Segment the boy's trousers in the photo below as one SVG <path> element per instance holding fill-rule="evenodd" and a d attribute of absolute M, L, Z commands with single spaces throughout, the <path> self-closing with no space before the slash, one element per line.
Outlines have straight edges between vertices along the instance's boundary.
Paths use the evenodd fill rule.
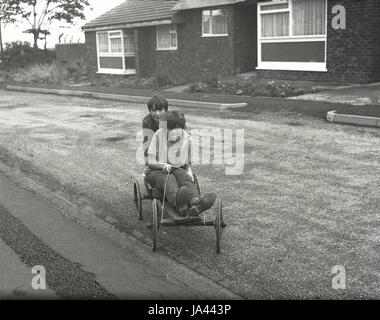
<path fill-rule="evenodd" d="M 183 186 L 186 186 L 190 195 L 192 199 L 200 196 L 196 184 L 192 180 L 185 170 L 180 168 L 175 168 L 169 175 L 166 188 L 166 197 L 170 204 L 176 207 L 176 198 L 179 188 Z M 161 170 L 151 170 L 147 175 L 147 180 L 152 187 L 160 189 L 162 191 L 164 191 L 167 174 L 162 172 Z"/>

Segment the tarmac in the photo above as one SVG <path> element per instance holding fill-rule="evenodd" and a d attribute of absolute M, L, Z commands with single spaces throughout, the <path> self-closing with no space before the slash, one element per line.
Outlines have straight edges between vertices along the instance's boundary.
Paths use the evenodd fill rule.
<path fill-rule="evenodd" d="M 333 93 L 334 99 L 330 101 L 318 101 L 318 96 L 308 95 L 289 99 L 279 98 L 255 97 L 232 95 L 211 94 L 197 93 L 188 93 L 165 91 L 157 91 L 142 89 L 99 87 L 86 85 L 80 87 L 76 86 L 62 86 L 33 84 L 33 86 L 21 86 L 9 85 L 5 88 L 8 90 L 39 93 L 54 94 L 65 96 L 74 96 L 86 98 L 93 98 L 145 104 L 152 95 L 158 93 L 167 96 L 170 106 L 177 106 L 185 108 L 211 109 L 216 110 L 232 109 L 235 111 L 254 113 L 258 113 L 266 111 L 277 112 L 288 111 L 312 117 L 323 118 L 331 122 L 349 124 L 363 126 L 380 127 L 380 105 L 374 104 L 356 105 L 358 104 L 348 104 L 344 97 L 348 89 L 344 88 L 328 91 Z M 377 86 L 363 86 L 363 92 L 360 91 L 360 85 L 355 90 L 360 100 L 360 95 L 367 94 L 371 88 L 377 92 Z M 341 96 L 341 101 L 347 103 L 337 103 Z M 329 96 L 326 93 L 324 97 Z"/>

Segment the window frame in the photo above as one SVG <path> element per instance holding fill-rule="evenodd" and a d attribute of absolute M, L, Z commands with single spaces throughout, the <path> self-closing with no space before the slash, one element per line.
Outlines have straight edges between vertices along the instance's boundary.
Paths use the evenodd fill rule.
<path fill-rule="evenodd" d="M 178 34 L 177 25 L 175 24 L 163 24 L 161 25 L 157 25 L 155 29 L 156 29 L 156 50 L 159 51 L 173 51 L 178 50 Z M 171 34 L 175 34 L 176 44 L 176 46 L 175 47 L 171 45 L 171 39 L 170 42 L 170 47 L 168 48 L 159 48 L 159 28 L 163 28 L 161 27 L 169 27 L 169 36 L 170 38 Z M 170 28 L 175 27 L 172 29 Z"/>
<path fill-rule="evenodd" d="M 293 30 L 293 0 L 271 0 L 273 1 L 257 3 L 257 41 L 258 43 L 257 70 L 274 70 L 297 71 L 304 71 L 327 72 L 327 29 L 328 5 L 327 0 L 325 0 L 325 33 L 322 35 L 311 35 L 295 36 Z M 283 43 L 286 42 L 325 42 L 325 53 L 324 62 L 289 62 L 267 61 L 262 61 L 262 43 Z M 289 12 L 289 36 L 269 37 L 263 37 L 262 34 L 261 15 L 266 14 L 280 13 L 283 12 Z M 270 5 L 285 4 L 288 3 L 288 8 L 281 9 L 267 10 L 262 11 L 261 8 Z"/>
<path fill-rule="evenodd" d="M 229 36 L 228 19 L 228 11 L 224 8 L 214 8 L 210 9 L 206 9 L 202 10 L 201 15 L 202 21 L 201 19 L 202 29 L 202 33 L 201 37 L 222 37 Z M 213 33 L 212 24 L 212 16 L 213 18 L 212 12 L 217 10 L 221 10 L 224 11 L 227 19 L 226 20 L 226 28 L 227 32 L 223 34 L 215 34 Z M 204 20 L 203 22 L 204 12 L 208 11 L 210 14 L 210 33 L 205 33 L 204 30 Z"/>
<path fill-rule="evenodd" d="M 121 29 L 114 30 L 104 30 L 96 32 L 96 38 L 97 60 L 97 65 L 98 69 L 97 73 L 112 74 L 136 74 L 136 69 L 126 69 L 125 60 L 126 57 L 135 57 L 135 52 L 125 52 L 124 43 L 124 38 L 128 35 L 125 31 Z M 122 59 L 122 69 L 104 68 L 100 67 L 100 57 L 113 57 Z M 99 41 L 99 34 L 103 33 L 107 33 L 108 37 L 108 52 L 100 52 Z M 111 38 L 121 38 L 121 52 L 112 52 L 111 47 Z M 120 32 L 119 36 L 109 34 Z"/>

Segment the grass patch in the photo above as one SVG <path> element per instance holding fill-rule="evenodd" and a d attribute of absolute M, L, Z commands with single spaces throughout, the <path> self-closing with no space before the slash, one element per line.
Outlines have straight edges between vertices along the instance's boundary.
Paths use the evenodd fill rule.
<path fill-rule="evenodd" d="M 9 80 L 15 83 L 59 83 L 62 79 L 65 73 L 61 70 L 54 64 L 36 64 L 22 69 L 18 69 L 8 74 Z"/>

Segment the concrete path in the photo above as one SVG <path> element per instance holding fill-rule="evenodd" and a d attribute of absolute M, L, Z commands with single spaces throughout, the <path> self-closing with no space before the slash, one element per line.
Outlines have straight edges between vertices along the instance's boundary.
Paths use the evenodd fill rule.
<path fill-rule="evenodd" d="M 0 239 L 0 290 L 0 299 L 41 299 L 58 298 L 54 292 L 48 288 L 45 290 L 34 290 L 31 285 L 32 280 L 34 276 L 31 272 L 31 268 L 29 268 L 23 263 L 19 259 L 15 252 Z"/>
<path fill-rule="evenodd" d="M 131 241 L 122 249 L 112 242 L 88 230 L 64 216 L 48 202 L 21 188 L 4 176 L 0 174 L 0 298 L 55 298 L 59 297 L 70 298 L 175 299 L 235 299 L 240 298 L 221 286 L 164 256 L 150 252 L 149 248 L 138 242 Z M 42 292 L 31 289 L 31 266 L 39 264 L 46 268 L 47 283 L 51 289 Z"/>

